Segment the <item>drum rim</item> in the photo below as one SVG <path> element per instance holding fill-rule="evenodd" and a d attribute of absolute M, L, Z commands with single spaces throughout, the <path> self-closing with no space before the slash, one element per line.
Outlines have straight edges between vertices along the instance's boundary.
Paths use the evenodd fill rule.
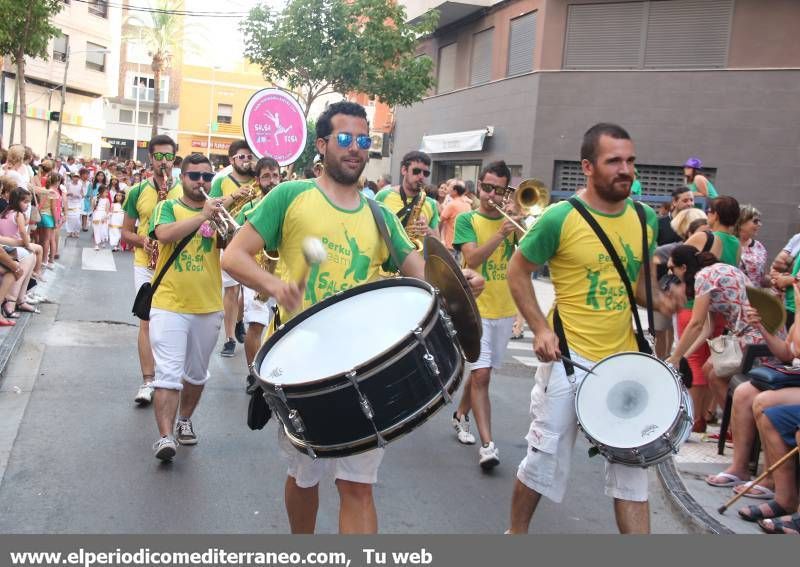
<path fill-rule="evenodd" d="M 325 308 L 329 306 L 357 295 L 376 289 L 392 287 L 413 287 L 429 290 L 432 300 L 430 306 L 421 320 L 417 325 L 424 329 L 428 328 L 432 318 L 439 308 L 439 293 L 429 282 L 411 277 L 392 277 L 394 278 L 373 281 L 341 291 L 318 302 L 279 327 L 264 343 L 259 349 L 252 364 L 251 371 L 260 382 L 272 388 L 279 386 L 285 390 L 297 387 L 306 387 L 312 385 L 319 385 L 343 376 L 349 372 L 354 371 L 358 374 L 358 370 L 368 366 L 378 359 L 385 356 L 407 342 L 413 333 L 409 332 L 387 349 L 374 355 L 351 369 L 333 374 L 313 380 L 288 384 L 268 380 L 261 376 L 260 371 L 261 364 L 269 351 L 280 339 L 304 321 Z"/>

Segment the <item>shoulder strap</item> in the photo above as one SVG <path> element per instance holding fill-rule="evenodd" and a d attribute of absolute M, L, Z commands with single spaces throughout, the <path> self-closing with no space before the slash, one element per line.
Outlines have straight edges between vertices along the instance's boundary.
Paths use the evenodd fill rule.
<path fill-rule="evenodd" d="M 604 246 L 626 288 L 632 313 L 635 321 L 638 341 L 640 345 L 646 343 L 641 323 L 635 301 L 635 297 L 630 280 L 615 249 L 595 218 L 591 215 L 577 198 L 573 197 L 569 199 L 570 204 L 577 210 L 594 231 L 598 238 Z"/>
<path fill-rule="evenodd" d="M 649 244 L 647 238 L 646 216 L 643 205 L 639 202 L 635 202 L 634 205 L 639 219 L 642 232 L 642 249 L 643 261 L 642 265 L 644 270 L 646 293 L 646 306 L 648 321 L 648 332 L 651 338 L 655 336 L 654 325 L 652 287 L 652 278 L 649 254 Z"/>
<path fill-rule="evenodd" d="M 709 232 L 706 232 L 707 237 L 706 242 L 702 250 L 702 252 L 709 252 L 711 249 L 714 243 L 715 237 L 714 233 L 711 231 L 707 231 Z"/>
<path fill-rule="evenodd" d="M 375 222 L 382 237 L 389 251 L 396 268 L 400 270 L 400 265 L 396 251 L 392 243 L 389 235 L 387 226 L 379 205 L 375 200 L 366 198 L 367 203 L 373 215 Z"/>
<path fill-rule="evenodd" d="M 557 305 L 553 311 L 553 329 L 559 341 L 559 350 L 564 357 L 571 358 L 571 354 L 568 345 L 562 322 L 558 310 Z M 572 376 L 574 373 L 574 368 L 571 362 L 567 362 L 566 358 L 561 358 L 567 376 Z"/>
<path fill-rule="evenodd" d="M 152 293 L 154 293 L 157 287 L 158 287 L 170 266 L 172 265 L 177 257 L 183 249 L 194 236 L 196 232 L 192 232 L 182 239 L 178 244 L 157 276 L 153 281 L 151 285 Z"/>

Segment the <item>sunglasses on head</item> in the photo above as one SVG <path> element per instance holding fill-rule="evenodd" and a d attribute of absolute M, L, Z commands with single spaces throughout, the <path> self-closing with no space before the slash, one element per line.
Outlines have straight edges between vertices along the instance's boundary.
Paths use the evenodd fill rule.
<path fill-rule="evenodd" d="M 497 196 L 504 196 L 511 188 L 504 186 L 500 186 L 488 183 L 481 182 L 479 185 L 483 192 L 490 193 L 494 191 Z"/>
<path fill-rule="evenodd" d="M 171 152 L 154 152 L 152 155 L 155 160 L 161 160 L 165 159 L 168 161 L 172 161 L 175 157 L 175 153 Z"/>
<path fill-rule="evenodd" d="M 186 175 L 190 180 L 194 181 L 198 181 L 202 178 L 203 181 L 207 182 L 211 182 L 214 177 L 214 173 L 210 172 L 203 172 L 194 171 L 190 172 L 187 172 Z"/>
<path fill-rule="evenodd" d="M 419 175 L 421 172 L 425 178 L 429 177 L 431 173 L 430 170 L 424 169 L 417 167 L 416 167 L 411 170 L 412 175 Z"/>
<path fill-rule="evenodd" d="M 347 149 L 351 146 L 354 138 L 353 134 L 346 132 L 339 132 L 336 136 L 336 140 L 339 147 Z M 367 134 L 360 134 L 354 137 L 359 149 L 366 150 L 370 148 L 372 144 L 372 139 Z M 332 134 L 324 137 L 323 139 L 327 141 L 331 138 Z"/>

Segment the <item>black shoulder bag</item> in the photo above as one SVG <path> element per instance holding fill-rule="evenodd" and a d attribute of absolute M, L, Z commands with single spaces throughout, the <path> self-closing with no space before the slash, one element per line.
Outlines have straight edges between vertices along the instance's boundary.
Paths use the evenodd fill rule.
<path fill-rule="evenodd" d="M 156 290 L 169 268 L 183 249 L 194 236 L 194 231 L 181 240 L 172 253 L 168 260 L 152 283 L 148 282 L 142 285 L 139 289 L 133 304 L 132 313 L 141 320 L 149 321 L 152 298 Z"/>
<path fill-rule="evenodd" d="M 639 351 L 648 354 L 653 354 L 652 348 L 643 331 L 636 305 L 635 297 L 630 280 L 620 259 L 615 249 L 595 218 L 591 215 L 577 198 L 573 197 L 568 201 L 576 209 L 592 228 L 605 248 L 626 288 L 636 327 L 636 338 Z M 644 210 L 641 204 L 637 202 L 634 204 L 642 229 L 643 263 L 645 276 L 648 325 L 648 334 L 654 337 L 653 324 L 653 308 L 649 254 Z"/>

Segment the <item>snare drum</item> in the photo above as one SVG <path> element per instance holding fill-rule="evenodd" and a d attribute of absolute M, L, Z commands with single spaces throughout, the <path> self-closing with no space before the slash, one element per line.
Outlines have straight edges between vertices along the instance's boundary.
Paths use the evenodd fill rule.
<path fill-rule="evenodd" d="M 314 458 L 347 456 L 379 447 L 417 427 L 448 401 L 460 383 L 463 369 L 463 356 L 455 337 L 456 333 L 436 291 L 426 282 L 411 278 L 393 278 L 358 286 L 325 299 L 292 319 L 273 334 L 258 352 L 253 367 L 271 407 L 280 420 L 291 444 Z"/>
<path fill-rule="evenodd" d="M 578 387 L 575 402 L 578 421 L 588 439 L 608 461 L 627 465 L 646 467 L 659 463 L 678 451 L 680 446 L 690 435 L 693 421 L 691 400 L 678 374 L 663 362 L 653 356 L 637 352 L 624 352 L 600 360 L 592 369 L 594 374 L 587 374 Z"/>

